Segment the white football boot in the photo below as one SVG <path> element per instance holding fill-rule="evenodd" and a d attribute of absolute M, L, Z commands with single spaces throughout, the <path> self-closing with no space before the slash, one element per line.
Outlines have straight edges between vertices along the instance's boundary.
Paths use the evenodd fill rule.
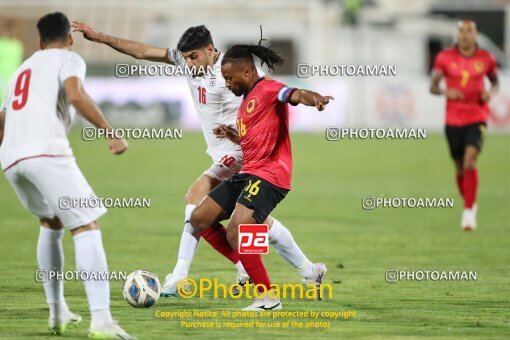
<path fill-rule="evenodd" d="M 314 264 L 313 265 L 313 272 L 311 277 L 302 279 L 302 283 L 305 284 L 315 284 L 316 288 L 316 293 L 317 299 L 315 300 L 321 300 L 322 298 L 320 289 L 322 284 L 324 283 L 324 276 L 325 276 L 327 272 L 327 268 L 325 264 L 321 263 L 316 263 Z"/>
<path fill-rule="evenodd" d="M 469 209 L 465 208 L 462 215 L 461 223 L 461 227 L 464 231 L 468 232 L 473 231 L 477 228 L 477 217 L 476 219 L 477 211 L 477 206 L 475 203 L 471 209 Z"/>
<path fill-rule="evenodd" d="M 279 299 L 270 297 L 268 292 L 266 297 L 260 299 L 256 299 L 251 305 L 241 310 L 246 311 L 273 311 L 280 310 L 282 309 L 282 305 Z"/>
<path fill-rule="evenodd" d="M 131 336 L 118 325 L 117 321 L 114 320 L 113 322 L 98 326 L 91 324 L 90 329 L 89 327 L 88 337 L 94 339 L 118 339 L 131 340 L 135 340 L 136 338 Z"/>
<path fill-rule="evenodd" d="M 68 329 L 76 327 L 80 324 L 82 320 L 81 316 L 73 313 L 69 311 L 69 314 L 61 320 L 54 319 L 49 317 L 48 325 L 51 335 L 62 335 Z"/>
<path fill-rule="evenodd" d="M 173 273 L 169 273 L 165 278 L 165 280 L 161 288 L 161 291 L 160 296 L 165 297 L 171 297 L 169 296 L 177 297 L 179 294 L 178 289 L 184 290 L 189 292 L 191 289 L 188 283 L 187 282 L 183 284 L 181 281 L 186 278 L 184 278 L 176 277 Z"/>
<path fill-rule="evenodd" d="M 245 275 L 245 274 L 238 271 L 236 279 L 232 285 L 232 292 L 234 296 L 239 296 L 242 292 L 243 287 L 248 283 L 253 283 L 249 276 Z"/>

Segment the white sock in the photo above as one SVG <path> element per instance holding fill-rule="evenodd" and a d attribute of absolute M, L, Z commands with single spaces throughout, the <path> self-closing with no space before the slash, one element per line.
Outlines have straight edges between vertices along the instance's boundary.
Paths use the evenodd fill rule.
<path fill-rule="evenodd" d="M 51 271 L 62 271 L 64 264 L 64 256 L 62 244 L 62 238 L 64 233 L 63 229 L 57 230 L 46 228 L 41 226 L 37 247 L 37 257 L 39 269 L 48 273 Z M 50 314 L 50 318 L 55 319 L 62 319 L 69 315 L 69 310 L 64 298 L 63 289 L 63 280 L 58 280 L 53 275 L 53 279 L 43 283 L 47 302 L 49 307 Z"/>
<path fill-rule="evenodd" d="M 176 264 L 172 273 L 172 279 L 167 283 L 170 284 L 175 284 L 182 279 L 187 278 L 191 262 L 179 258 Z"/>
<path fill-rule="evenodd" d="M 113 323 L 113 321 L 109 308 L 107 309 L 103 309 L 91 311 L 91 324 L 92 324 L 96 327 Z"/>
<path fill-rule="evenodd" d="M 193 211 L 196 207 L 196 205 L 188 204 L 185 209 L 185 224 L 183 232 L 181 238 L 178 254 L 178 258 L 185 260 L 191 263 L 198 246 L 200 236 L 194 234 L 194 229 L 189 222 L 190 218 Z"/>
<path fill-rule="evenodd" d="M 293 238 L 289 230 L 273 217 L 273 223 L 269 231 L 269 242 L 274 248 L 276 252 L 292 265 L 299 270 L 300 275 L 305 278 L 311 276 L 313 273 L 313 265 L 307 258 L 301 250 Z"/>
<path fill-rule="evenodd" d="M 298 270 L 300 274 L 303 278 L 310 278 L 313 274 L 313 263 L 306 259 L 301 265 L 297 267 Z"/>
<path fill-rule="evenodd" d="M 244 268 L 244 267 L 241 262 L 242 261 L 238 261 L 235 265 L 237 269 L 239 274 L 244 277 L 249 277 L 249 276 Z"/>
<path fill-rule="evenodd" d="M 189 222 L 193 211 L 197 206 L 192 204 L 187 204 L 185 210 L 185 223 L 183 232 L 181 238 L 178 254 L 178 260 L 172 272 L 173 273 L 172 278 L 167 284 L 173 285 L 178 283 L 179 280 L 188 277 L 190 266 L 199 244 L 200 236 L 194 234 L 194 229 Z"/>
<path fill-rule="evenodd" d="M 102 242 L 101 231 L 96 229 L 83 232 L 73 237 L 75 246 L 76 267 L 77 271 L 83 271 L 89 274 L 93 272 L 104 272 L 108 271 L 106 257 Z M 92 323 L 96 326 L 113 322 L 109 309 L 110 303 L 110 289 L 108 280 L 88 280 L 83 281 L 91 313 Z"/>

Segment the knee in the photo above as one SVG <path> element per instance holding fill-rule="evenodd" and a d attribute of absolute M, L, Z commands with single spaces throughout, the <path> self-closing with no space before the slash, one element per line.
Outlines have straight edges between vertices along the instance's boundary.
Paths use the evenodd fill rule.
<path fill-rule="evenodd" d="M 210 221 L 208 221 L 206 214 L 202 213 L 200 209 L 195 209 L 192 214 L 190 219 L 190 223 L 196 232 L 200 233 L 205 230 L 211 225 Z"/>
<path fill-rule="evenodd" d="M 203 198 L 207 193 L 209 191 L 207 187 L 203 183 L 199 182 L 195 182 L 194 184 L 190 186 L 186 194 L 185 195 L 185 200 L 186 204 L 191 204 L 198 205 L 198 204 Z"/>
<path fill-rule="evenodd" d="M 71 230 L 70 231 L 73 236 L 75 236 L 81 233 L 93 230 L 98 230 L 100 229 L 99 224 L 97 221 L 94 221 L 89 224 L 77 227 Z"/>
<path fill-rule="evenodd" d="M 45 227 L 50 229 L 57 230 L 63 229 L 64 227 L 62 223 L 58 217 L 55 217 L 51 219 L 47 218 L 41 218 L 40 220 L 40 224 Z"/>
<path fill-rule="evenodd" d="M 193 198 L 194 198 L 193 188 L 191 187 L 190 187 L 185 195 L 185 203 L 188 204 L 193 204 L 194 200 Z"/>
<path fill-rule="evenodd" d="M 229 227 L 230 228 L 227 228 L 226 236 L 229 243 L 229 244 L 238 246 L 237 245 L 237 242 L 238 232 L 237 228 L 233 228 Z M 236 247 L 235 249 L 237 249 Z"/>
<path fill-rule="evenodd" d="M 471 170 L 476 168 L 476 158 L 472 157 L 466 157 L 464 160 L 463 165 L 463 169 L 466 170 Z"/>

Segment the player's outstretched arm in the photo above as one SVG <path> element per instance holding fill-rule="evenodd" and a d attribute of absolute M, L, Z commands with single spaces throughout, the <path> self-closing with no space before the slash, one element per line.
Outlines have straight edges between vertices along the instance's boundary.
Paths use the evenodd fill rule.
<path fill-rule="evenodd" d="M 167 53 L 167 49 L 153 46 L 125 39 L 115 37 L 96 30 L 91 26 L 85 23 L 77 21 L 72 21 L 71 26 L 74 32 L 82 32 L 84 37 L 88 40 L 99 43 L 103 43 L 124 54 L 129 55 L 137 59 L 141 59 L 158 62 L 162 62 L 171 64 L 171 62 L 168 58 Z"/>
<path fill-rule="evenodd" d="M 112 130 L 112 127 L 106 119 L 99 108 L 86 92 L 80 79 L 76 77 L 70 77 L 66 79 L 64 84 L 67 97 L 70 102 L 83 117 L 97 128 L 108 130 Z M 110 152 L 117 155 L 122 153 L 127 150 L 128 145 L 127 141 L 123 139 L 109 138 L 108 141 Z"/>
<path fill-rule="evenodd" d="M 301 104 L 308 106 L 314 106 L 320 111 L 324 110 L 325 106 L 329 103 L 330 100 L 334 100 L 333 96 L 323 96 L 315 92 L 301 89 L 296 89 L 292 94 L 290 99 L 290 103 L 294 105 Z"/>

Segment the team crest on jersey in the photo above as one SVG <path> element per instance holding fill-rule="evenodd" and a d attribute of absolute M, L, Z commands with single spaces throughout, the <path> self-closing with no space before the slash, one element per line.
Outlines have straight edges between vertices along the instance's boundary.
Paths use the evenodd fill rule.
<path fill-rule="evenodd" d="M 475 71 L 480 73 L 484 70 L 484 66 L 485 66 L 483 62 L 479 60 L 478 60 L 474 62 L 473 66 L 475 70 Z"/>
<path fill-rule="evenodd" d="M 255 100 L 253 99 L 251 100 L 247 103 L 246 110 L 248 113 L 251 113 L 253 110 L 255 106 Z"/>
<path fill-rule="evenodd" d="M 210 87 L 214 87 L 216 83 L 216 77 L 211 77 L 209 81 L 209 85 Z"/>
<path fill-rule="evenodd" d="M 246 108 L 247 113 L 251 113 L 254 109 L 256 105 L 257 103 L 258 105 L 258 100 L 255 99 L 257 98 L 253 98 L 247 103 Z"/>

